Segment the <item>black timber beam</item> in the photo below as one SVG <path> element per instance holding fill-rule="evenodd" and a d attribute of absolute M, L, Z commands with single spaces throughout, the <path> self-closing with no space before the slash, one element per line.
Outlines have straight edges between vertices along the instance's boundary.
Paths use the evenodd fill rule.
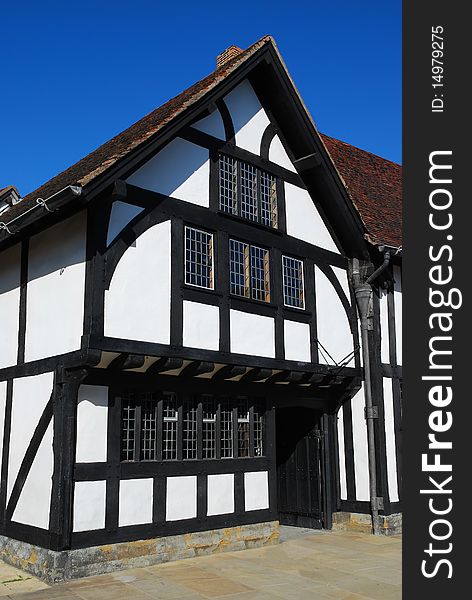
<path fill-rule="evenodd" d="M 128 194 L 127 184 L 124 180 L 118 179 L 114 182 L 112 193 L 113 198 L 116 199 L 126 199 Z"/>
<path fill-rule="evenodd" d="M 321 156 L 317 153 L 313 153 L 308 155 L 294 160 L 293 162 L 298 171 L 302 172 L 311 168 L 321 166 Z"/>

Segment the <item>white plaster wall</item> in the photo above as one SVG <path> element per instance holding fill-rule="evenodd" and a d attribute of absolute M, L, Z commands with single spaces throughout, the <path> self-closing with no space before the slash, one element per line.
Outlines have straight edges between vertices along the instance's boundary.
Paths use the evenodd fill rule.
<path fill-rule="evenodd" d="M 297 172 L 287 153 L 277 133 L 272 140 L 269 149 L 269 159 L 270 161 L 279 165 L 293 172 Z"/>
<path fill-rule="evenodd" d="M 226 139 L 224 124 L 220 113 L 218 109 L 216 109 L 209 115 L 199 120 L 192 125 L 192 127 L 222 140 Z"/>
<path fill-rule="evenodd" d="M 285 190 L 286 218 L 287 234 L 291 236 L 305 241 L 318 247 L 326 249 L 339 254 L 339 251 L 332 237 L 307 190 L 296 186 L 288 182 L 284 182 Z"/>
<path fill-rule="evenodd" d="M 248 472 L 244 473 L 244 484 L 245 506 L 245 511 L 258 510 L 269 508 L 268 471 L 260 471 L 258 472 Z"/>
<path fill-rule="evenodd" d="M 167 477 L 166 502 L 166 521 L 172 521 L 197 517 L 197 476 L 179 476 L 177 477 Z"/>
<path fill-rule="evenodd" d="M 216 475 L 208 475 L 207 482 L 207 515 L 212 515 L 234 513 L 234 474 L 218 474 Z"/>
<path fill-rule="evenodd" d="M 105 527 L 106 499 L 106 481 L 102 480 L 98 481 L 86 481 L 76 482 L 74 488 L 73 527 L 74 532 L 102 529 Z"/>
<path fill-rule="evenodd" d="M 269 119 L 265 111 L 261 105 L 252 87 L 248 80 L 244 80 L 224 97 L 224 101 L 230 113 L 234 126 L 236 146 L 258 155 L 260 154 L 260 148 L 262 136 L 266 128 L 270 123 Z"/>
<path fill-rule="evenodd" d="M 385 428 L 386 457 L 387 465 L 387 476 L 389 492 L 389 497 L 391 502 L 397 502 L 399 499 L 397 477 L 397 466 L 395 440 L 395 427 L 394 418 L 393 395 L 392 380 L 388 378 L 383 378 L 384 406 Z"/>
<path fill-rule="evenodd" d="M 284 337 L 285 359 L 290 360 L 306 362 L 311 362 L 310 331 L 310 326 L 306 323 L 301 323 L 289 320 L 284 320 Z"/>
<path fill-rule="evenodd" d="M 364 413 L 365 400 L 364 395 L 364 389 L 363 386 L 351 400 L 352 414 L 353 443 L 356 492 L 356 500 L 370 500 L 369 483 L 368 456 L 367 433 L 367 428 Z"/>
<path fill-rule="evenodd" d="M 183 346 L 212 350 L 218 350 L 220 334 L 219 331 L 219 307 L 190 301 L 183 300 Z"/>
<path fill-rule="evenodd" d="M 395 322 L 396 342 L 397 364 L 402 366 L 402 275 L 399 267 L 395 266 L 393 272 L 395 281 L 394 288 L 394 302 Z"/>
<path fill-rule="evenodd" d="M 46 405 L 50 398 L 53 387 L 54 373 L 51 372 L 29 377 L 14 379 L 13 387 L 10 444 L 7 487 L 7 498 L 8 500 L 25 454 L 37 425 Z M 39 475 L 47 487 L 49 473 L 45 471 Z"/>
<path fill-rule="evenodd" d="M 6 401 L 7 381 L 1 381 L 0 384 L 0 465 L 2 464 L 3 446 L 4 430 L 5 420 L 4 422 L 5 416 Z"/>
<path fill-rule="evenodd" d="M 80 385 L 78 393 L 77 422 L 76 451 L 76 463 L 106 462 L 107 458 L 107 430 L 108 408 L 108 387 L 104 386 L 84 385 Z"/>
<path fill-rule="evenodd" d="M 348 275 L 346 270 L 339 267 L 333 266 L 331 267 L 343 290 L 347 300 L 351 305 L 351 296 L 348 279 Z"/>
<path fill-rule="evenodd" d="M 209 207 L 209 153 L 207 149 L 177 137 L 128 178 L 127 182 L 133 185 L 205 207 Z"/>
<path fill-rule="evenodd" d="M 387 294 L 385 290 L 382 290 L 379 302 L 380 316 L 381 342 L 381 359 L 382 363 L 390 364 L 389 345 L 388 313 L 388 305 Z"/>
<path fill-rule="evenodd" d="M 352 306 L 352 298 L 349 283 L 347 271 L 345 269 L 334 266 L 331 267 L 343 290 L 350 305 Z M 358 339 L 361 340 L 360 322 L 358 318 L 357 322 L 358 332 Z M 358 354 L 361 366 L 363 366 L 363 361 L 362 352 L 359 351 Z M 353 357 L 349 364 L 353 366 L 355 361 Z"/>
<path fill-rule="evenodd" d="M 0 368 L 8 367 L 16 364 L 17 360 L 18 344 L 19 317 L 20 283 L 21 244 L 18 244 L 10 248 L 0 254 L 0 314 L 3 318 L 0 348 Z"/>
<path fill-rule="evenodd" d="M 348 318 L 342 302 L 333 286 L 322 270 L 315 266 L 315 282 L 316 302 L 317 324 L 317 335 L 320 342 L 333 358 L 338 363 L 342 361 L 349 353 L 353 351 L 353 338 Z M 320 358 L 320 362 L 331 362 L 328 356 L 325 359 L 321 348 L 319 354 Z M 355 358 L 351 357 L 348 364 L 352 364 Z"/>
<path fill-rule="evenodd" d="M 52 480 L 54 465 L 53 442 L 53 422 L 51 421 L 42 440 L 32 464 L 30 471 L 27 477 L 12 518 L 13 521 L 37 527 L 43 529 L 48 529 L 49 527 Z"/>
<path fill-rule="evenodd" d="M 275 358 L 275 324 L 273 318 L 230 309 L 230 351 L 235 353 Z"/>
<path fill-rule="evenodd" d="M 166 344 L 170 343 L 170 313 L 171 253 L 171 222 L 167 221 L 155 225 L 138 237 L 134 244 L 127 249 L 118 264 L 112 278 L 109 289 L 105 291 L 104 330 L 106 336 Z"/>
<path fill-rule="evenodd" d="M 70 352 L 80 348 L 83 329 L 86 255 L 86 212 L 82 212 L 32 237 L 30 241 L 28 271 L 26 322 L 25 361 L 31 361 Z"/>
<path fill-rule="evenodd" d="M 119 488 L 119 527 L 152 522 L 153 490 L 153 478 L 139 479 L 121 480 Z"/>
<path fill-rule="evenodd" d="M 347 479 L 346 472 L 345 455 L 344 432 L 344 424 L 343 411 L 342 407 L 338 410 L 337 418 L 337 428 L 338 450 L 339 467 L 340 487 L 340 496 L 342 500 L 347 500 Z"/>
<path fill-rule="evenodd" d="M 107 240 L 107 246 L 111 244 L 111 243 L 118 235 L 131 221 L 135 217 L 143 211 L 143 208 L 121 201 L 115 201 L 112 205 L 108 227 Z"/>

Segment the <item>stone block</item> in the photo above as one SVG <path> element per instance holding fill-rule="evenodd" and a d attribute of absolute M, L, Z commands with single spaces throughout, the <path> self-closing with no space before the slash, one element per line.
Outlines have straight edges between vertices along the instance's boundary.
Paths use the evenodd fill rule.
<path fill-rule="evenodd" d="M 125 569 L 143 567 L 166 562 L 227 551 L 242 550 L 279 542 L 279 521 L 271 522 L 239 526 L 150 539 L 118 543 L 58 552 L 42 548 L 23 542 L 0 536 L 0 556 L 5 562 L 22 569 L 50 583 L 113 572 Z"/>
<path fill-rule="evenodd" d="M 341 512 L 333 513 L 333 530 L 343 530 L 363 533 L 372 534 L 371 515 L 359 513 Z M 389 535 L 400 534 L 402 531 L 402 513 L 398 513 L 390 515 L 380 515 L 379 519 L 380 523 L 380 531 L 382 535 Z"/>

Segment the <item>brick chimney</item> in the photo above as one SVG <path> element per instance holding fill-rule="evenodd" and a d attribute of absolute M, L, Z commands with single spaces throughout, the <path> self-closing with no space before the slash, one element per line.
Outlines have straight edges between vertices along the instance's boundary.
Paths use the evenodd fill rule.
<path fill-rule="evenodd" d="M 219 54 L 216 59 L 216 65 L 217 69 L 221 67 L 230 60 L 234 58 L 240 54 L 244 50 L 234 45 L 232 45 Z"/>
<path fill-rule="evenodd" d="M 21 201 L 21 197 L 16 187 L 11 185 L 0 190 L 0 213 L 2 213 Z"/>

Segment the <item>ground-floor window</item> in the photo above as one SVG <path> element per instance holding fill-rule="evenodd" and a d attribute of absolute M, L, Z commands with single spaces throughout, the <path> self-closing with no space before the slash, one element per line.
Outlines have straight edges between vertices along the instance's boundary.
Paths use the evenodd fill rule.
<path fill-rule="evenodd" d="M 264 456 L 265 418 L 265 399 L 244 396 L 228 397 L 205 394 L 188 394 L 163 391 L 155 392 L 147 392 L 128 390 L 120 397 L 121 405 L 121 461 L 192 460 L 200 459 L 249 458 Z"/>

